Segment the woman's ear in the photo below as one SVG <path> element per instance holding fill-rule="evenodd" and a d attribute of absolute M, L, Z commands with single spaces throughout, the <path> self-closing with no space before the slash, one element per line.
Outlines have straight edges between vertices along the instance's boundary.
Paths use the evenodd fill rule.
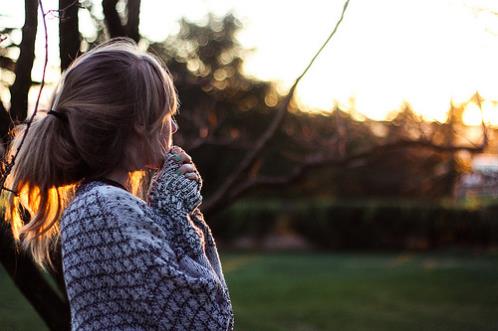
<path fill-rule="evenodd" d="M 132 136 L 135 135 L 141 136 L 145 136 L 147 133 L 147 129 L 145 125 L 143 124 L 135 123 L 132 128 L 133 131 Z"/>

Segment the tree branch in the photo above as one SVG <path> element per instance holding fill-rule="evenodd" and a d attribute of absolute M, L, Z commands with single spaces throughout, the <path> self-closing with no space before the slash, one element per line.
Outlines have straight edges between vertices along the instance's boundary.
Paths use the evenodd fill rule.
<path fill-rule="evenodd" d="M 467 151 L 473 153 L 478 153 L 483 151 L 487 145 L 487 135 L 484 134 L 483 142 L 478 146 L 445 146 L 437 145 L 425 140 L 400 140 L 395 142 L 377 146 L 367 151 L 339 158 L 332 156 L 323 157 L 322 155 L 308 156 L 302 164 L 294 169 L 290 174 L 284 176 L 272 177 L 262 176 L 247 180 L 238 186 L 233 190 L 225 201 L 225 204 L 229 204 L 246 192 L 251 189 L 263 187 L 279 187 L 291 184 L 296 182 L 303 178 L 311 169 L 325 166 L 332 167 L 342 167 L 354 162 L 365 159 L 374 155 L 393 151 L 406 148 L 424 148 L 433 150 L 438 152 L 451 153 L 458 151 Z"/>
<path fill-rule="evenodd" d="M 297 85 L 313 64 L 316 59 L 337 31 L 343 19 L 350 0 L 346 0 L 342 10 L 342 13 L 333 30 L 301 74 L 295 81 L 278 109 L 276 114 L 269 126 L 259 139 L 255 143 L 253 148 L 244 158 L 239 165 L 227 178 L 221 185 L 219 189 L 213 194 L 212 198 L 208 200 L 204 207 L 204 213 L 211 213 L 220 208 L 233 186 L 241 179 L 242 175 L 250 169 L 259 155 L 280 126 L 288 109 L 288 107 L 296 89 Z"/>
<path fill-rule="evenodd" d="M 2 68 L 10 71 L 15 72 L 16 63 L 10 58 L 9 57 L 1 56 L 0 57 L 0 68 Z"/>

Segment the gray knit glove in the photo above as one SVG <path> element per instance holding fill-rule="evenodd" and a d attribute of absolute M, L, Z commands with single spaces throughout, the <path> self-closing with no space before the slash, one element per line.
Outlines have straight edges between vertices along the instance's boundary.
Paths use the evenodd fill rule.
<path fill-rule="evenodd" d="M 201 190 L 202 184 L 200 174 L 197 173 L 200 182 L 187 178 L 184 174 L 180 174 L 178 171 L 182 164 L 174 159 L 175 153 L 169 152 L 161 169 L 157 171 L 151 180 L 149 190 L 147 195 L 150 206 L 168 214 L 180 212 L 186 214 L 190 213 L 201 204 L 202 200 Z"/>

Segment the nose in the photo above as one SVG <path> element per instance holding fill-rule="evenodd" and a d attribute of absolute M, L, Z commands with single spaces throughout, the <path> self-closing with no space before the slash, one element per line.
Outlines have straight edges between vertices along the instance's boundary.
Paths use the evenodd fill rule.
<path fill-rule="evenodd" d="M 171 118 L 171 122 L 172 134 L 173 134 L 178 131 L 179 127 L 176 121 L 172 116 Z"/>

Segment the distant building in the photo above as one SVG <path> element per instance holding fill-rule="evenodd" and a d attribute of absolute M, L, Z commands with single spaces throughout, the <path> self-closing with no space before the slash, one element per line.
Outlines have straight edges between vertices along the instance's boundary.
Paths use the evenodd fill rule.
<path fill-rule="evenodd" d="M 472 171 L 469 173 L 462 176 L 456 188 L 456 194 L 457 198 L 481 197 L 484 198 L 498 198 L 498 155 L 492 154 L 478 154 L 472 160 Z"/>

